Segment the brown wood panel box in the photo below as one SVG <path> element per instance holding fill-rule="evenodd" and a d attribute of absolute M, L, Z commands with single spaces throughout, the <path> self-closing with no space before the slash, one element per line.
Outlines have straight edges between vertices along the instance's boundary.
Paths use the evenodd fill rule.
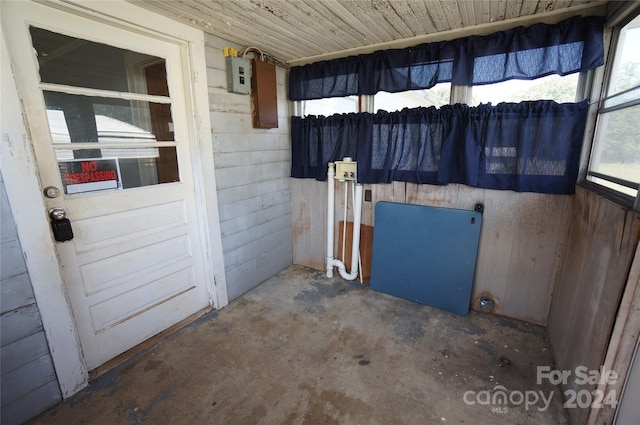
<path fill-rule="evenodd" d="M 275 65 L 265 62 L 256 60 L 252 60 L 251 87 L 253 128 L 278 128 L 278 123 L 276 80 L 276 70 Z"/>

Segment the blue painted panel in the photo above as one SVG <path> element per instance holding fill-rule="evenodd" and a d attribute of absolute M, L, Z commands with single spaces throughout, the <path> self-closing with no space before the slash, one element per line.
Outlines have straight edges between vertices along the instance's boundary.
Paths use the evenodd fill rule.
<path fill-rule="evenodd" d="M 480 212 L 384 202 L 378 202 L 376 206 L 370 288 L 374 290 L 463 315 L 468 313 L 470 302 L 482 221 Z"/>

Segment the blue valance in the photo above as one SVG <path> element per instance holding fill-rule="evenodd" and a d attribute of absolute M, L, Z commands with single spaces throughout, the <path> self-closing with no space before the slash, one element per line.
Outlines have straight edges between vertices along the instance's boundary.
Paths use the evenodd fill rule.
<path fill-rule="evenodd" d="M 604 18 L 595 16 L 589 17 L 576 16 L 553 25 L 540 23 L 527 27 L 519 27 L 485 36 L 472 36 L 449 41 L 423 44 L 403 49 L 393 49 L 310 64 L 291 68 L 289 78 L 289 99 L 294 100 L 305 100 L 354 95 L 372 95 L 380 91 L 394 92 L 429 88 L 440 82 L 451 82 L 462 85 L 480 85 L 515 79 L 532 79 L 552 74 L 565 75 L 595 68 L 604 63 L 603 35 Z"/>
<path fill-rule="evenodd" d="M 558 104 L 552 101 L 528 101 L 517 103 L 490 104 L 473 107 L 460 104 L 435 107 L 407 109 L 395 112 L 338 114 L 327 117 L 320 116 L 292 117 L 291 135 L 292 141 L 292 177 L 326 180 L 327 163 L 349 156 L 358 161 L 358 180 L 362 183 L 387 183 L 394 181 L 435 184 L 460 183 L 481 188 L 563 194 L 574 193 L 588 107 L 587 102 Z"/>

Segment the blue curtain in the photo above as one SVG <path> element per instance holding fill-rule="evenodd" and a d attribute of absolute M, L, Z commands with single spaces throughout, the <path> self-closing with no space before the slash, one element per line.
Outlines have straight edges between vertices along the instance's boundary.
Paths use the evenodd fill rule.
<path fill-rule="evenodd" d="M 435 184 L 460 183 L 481 188 L 533 192 L 567 194 L 574 193 L 587 112 L 587 102 L 559 104 L 552 101 L 533 101 L 473 107 L 459 104 L 441 107 L 407 109 L 390 113 L 383 111 L 377 113 L 339 114 L 328 117 L 292 117 L 292 177 L 326 180 L 327 163 L 349 156 L 358 161 L 358 180 L 363 183 L 387 183 L 394 181 Z"/>
<path fill-rule="evenodd" d="M 463 85 L 474 85 L 487 84 L 514 79 L 532 79 L 552 74 L 564 75 L 591 69 L 604 64 L 603 35 L 604 18 L 576 16 L 554 25 L 540 23 L 527 27 L 519 27 L 485 36 L 472 36 L 455 40 L 424 44 L 404 49 L 393 49 L 294 67 L 290 70 L 289 83 L 289 99 L 294 100 L 305 100 L 354 95 L 372 95 L 380 91 L 394 92 L 429 88 L 440 82 L 452 82 Z"/>
<path fill-rule="evenodd" d="M 309 116 L 305 118 L 292 117 L 291 137 L 292 141 L 292 165 L 291 176 L 299 178 L 315 178 L 322 181 L 326 179 L 328 163 L 346 157 L 351 157 L 355 158 L 361 130 L 367 126 L 365 122 L 371 114 L 361 113 L 359 114 L 338 114 L 327 117 L 321 116 Z"/>

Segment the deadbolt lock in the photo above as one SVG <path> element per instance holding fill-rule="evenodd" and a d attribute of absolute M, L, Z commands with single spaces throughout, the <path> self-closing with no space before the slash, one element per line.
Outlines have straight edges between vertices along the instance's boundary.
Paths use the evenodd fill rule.
<path fill-rule="evenodd" d="M 57 198 L 60 194 L 60 190 L 56 187 L 52 186 L 48 186 L 43 190 L 44 194 L 47 198 L 52 198 L 50 199 Z"/>

